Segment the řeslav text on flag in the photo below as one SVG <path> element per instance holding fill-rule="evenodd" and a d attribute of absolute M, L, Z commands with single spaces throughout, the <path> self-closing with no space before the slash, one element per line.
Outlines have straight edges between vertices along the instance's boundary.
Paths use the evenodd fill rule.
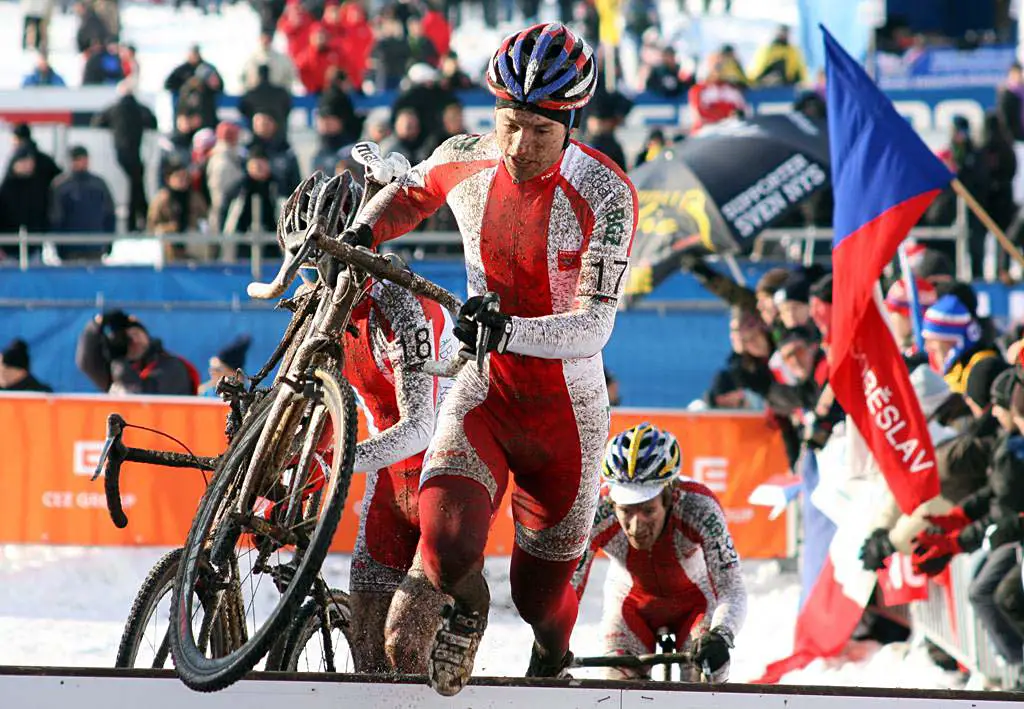
<path fill-rule="evenodd" d="M 833 253 L 834 285 L 832 341 L 829 353 L 830 380 L 837 398 L 854 423 L 875 458 L 901 510 L 907 514 L 939 493 L 934 451 L 925 420 L 900 353 L 873 296 L 883 269 L 893 258 L 899 246 L 933 200 L 954 178 L 856 63 L 823 27 L 826 48 L 827 98 L 832 177 L 835 197 Z"/>

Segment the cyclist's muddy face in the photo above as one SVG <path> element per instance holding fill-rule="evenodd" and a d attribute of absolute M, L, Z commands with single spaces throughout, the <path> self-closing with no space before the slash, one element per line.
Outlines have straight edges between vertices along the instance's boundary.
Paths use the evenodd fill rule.
<path fill-rule="evenodd" d="M 506 168 L 512 178 L 517 182 L 523 182 L 539 175 L 549 168 L 559 160 L 563 152 L 568 128 L 560 123 L 528 111 L 511 108 L 501 108 L 496 111 L 496 138 Z"/>
<path fill-rule="evenodd" d="M 628 505 L 615 505 L 616 516 L 624 532 L 631 547 L 645 552 L 652 548 L 664 529 L 667 515 L 667 509 L 664 495 L 659 495 L 653 499 L 643 503 Z"/>

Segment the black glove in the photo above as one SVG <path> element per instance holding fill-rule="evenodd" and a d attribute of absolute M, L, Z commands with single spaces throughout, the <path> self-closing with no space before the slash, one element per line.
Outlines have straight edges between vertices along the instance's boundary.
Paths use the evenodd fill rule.
<path fill-rule="evenodd" d="M 987 530 L 986 539 L 989 545 L 989 549 L 994 550 L 1006 544 L 1020 542 L 1024 533 L 1024 525 L 1020 516 L 1015 516 L 1002 520 Z"/>
<path fill-rule="evenodd" d="M 896 550 L 890 539 L 888 530 L 880 528 L 874 530 L 866 540 L 860 551 L 859 557 L 862 561 L 864 570 L 875 571 L 885 568 L 885 562 Z"/>
<path fill-rule="evenodd" d="M 819 417 L 814 414 L 810 414 L 805 419 L 804 425 L 801 438 L 809 450 L 815 451 L 820 450 L 826 445 L 831 435 L 832 429 L 832 424 L 828 421 Z"/>
<path fill-rule="evenodd" d="M 512 321 L 511 316 L 483 308 L 483 296 L 471 296 L 460 309 L 456 326 L 453 331 L 455 336 L 463 343 L 462 351 L 472 357 L 476 356 L 477 337 L 479 325 L 483 324 L 489 328 L 489 337 L 484 349 L 488 352 L 497 352 L 502 355 L 506 350 L 512 330 Z"/>
<path fill-rule="evenodd" d="M 364 224 L 356 224 L 341 233 L 340 238 L 342 242 L 351 246 L 361 246 L 369 249 L 373 244 L 373 236 L 371 227 Z"/>
<path fill-rule="evenodd" d="M 713 676 L 730 662 L 730 649 L 733 645 L 731 639 L 718 629 L 712 629 L 699 637 L 694 644 L 693 653 L 694 664 L 701 669 L 707 668 L 712 674 L 709 680 L 717 682 L 724 681 L 728 678 Z"/>

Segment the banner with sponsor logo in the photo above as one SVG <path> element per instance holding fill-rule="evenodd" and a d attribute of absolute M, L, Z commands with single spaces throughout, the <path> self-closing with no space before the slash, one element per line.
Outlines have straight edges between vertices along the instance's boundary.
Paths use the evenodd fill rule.
<path fill-rule="evenodd" d="M 1009 45 L 999 46 L 988 46 L 964 50 L 953 47 L 938 47 L 912 48 L 901 55 L 880 52 L 876 54 L 877 80 L 882 90 L 905 89 L 948 89 L 975 86 L 988 87 L 997 85 L 1005 79 L 1006 72 L 1016 59 L 1016 47 Z"/>
<path fill-rule="evenodd" d="M 183 542 L 206 483 L 202 472 L 125 463 L 121 475 L 122 498 L 129 523 L 126 529 L 115 529 L 106 510 L 102 480 L 90 481 L 104 443 L 106 414 L 117 411 L 130 424 L 164 432 L 180 441 L 197 455 L 217 455 L 224 450 L 224 407 L 217 401 L 179 398 L 13 395 L 0 395 L 0 445 L 4 451 L 4 494 L 0 499 L 0 543 L 42 543 L 84 545 L 178 545 Z M 612 414 L 613 433 L 646 419 L 677 434 L 683 449 L 683 473 L 706 484 L 720 498 L 740 554 L 747 557 L 783 557 L 787 551 L 785 518 L 769 521 L 769 510 L 752 507 L 746 500 L 755 487 L 769 477 L 787 469 L 781 441 L 760 416 L 698 414 L 623 409 Z M 351 551 L 355 536 L 365 477 L 356 475 L 332 550 Z M 510 555 L 515 533 L 507 493 L 488 542 L 488 554 Z M 152 432 L 131 428 L 123 434 L 127 446 L 183 450 L 176 442 Z M 361 424 L 360 438 L 366 435 Z"/>

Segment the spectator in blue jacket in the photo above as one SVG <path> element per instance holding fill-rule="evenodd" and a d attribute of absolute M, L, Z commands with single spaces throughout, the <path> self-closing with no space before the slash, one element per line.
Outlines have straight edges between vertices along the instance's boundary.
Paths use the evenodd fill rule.
<path fill-rule="evenodd" d="M 109 234 L 115 231 L 115 207 L 109 188 L 103 179 L 89 170 L 89 154 L 83 146 L 73 146 L 70 151 L 70 170 L 55 181 L 53 189 L 51 224 L 52 230 L 57 232 L 83 234 Z M 106 252 L 105 245 L 82 245 L 60 245 L 59 254 L 62 259 L 98 259 Z"/>
<path fill-rule="evenodd" d="M 65 87 L 66 85 L 62 77 L 53 70 L 48 61 L 48 56 L 44 53 L 40 52 L 37 56 L 36 65 L 33 72 L 24 77 L 22 83 L 22 87 Z"/>

